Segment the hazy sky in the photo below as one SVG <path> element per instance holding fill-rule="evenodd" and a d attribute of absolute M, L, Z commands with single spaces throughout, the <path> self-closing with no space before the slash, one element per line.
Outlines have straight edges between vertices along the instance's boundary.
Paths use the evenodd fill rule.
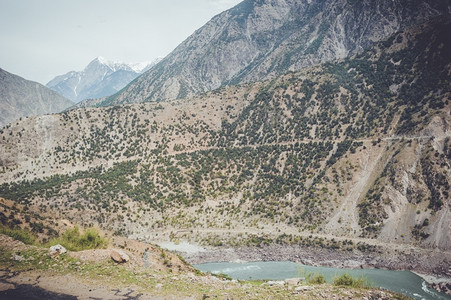
<path fill-rule="evenodd" d="M 241 0 L 0 0 L 0 67 L 13 74 L 45 84 L 54 77 L 72 70 L 80 71 L 95 57 L 102 56 L 109 60 L 132 62 L 146 61 L 169 54 L 175 47 L 214 16 L 238 4 Z"/>

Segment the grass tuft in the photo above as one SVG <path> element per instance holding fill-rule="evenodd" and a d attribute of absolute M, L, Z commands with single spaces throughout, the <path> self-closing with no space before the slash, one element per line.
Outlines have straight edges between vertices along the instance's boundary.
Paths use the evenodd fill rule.
<path fill-rule="evenodd" d="M 371 286 L 366 278 L 360 277 L 362 278 L 355 278 L 350 275 L 346 273 L 343 273 L 343 274 L 337 277 L 335 277 L 333 282 L 335 286 L 341 286 L 357 288 L 368 288 Z"/>
<path fill-rule="evenodd" d="M 53 245 L 60 244 L 70 251 L 80 251 L 84 250 L 91 249 L 105 248 L 108 244 L 108 239 L 101 236 L 98 229 L 94 228 L 90 228 L 81 233 L 77 225 L 74 228 L 66 230 L 60 237 L 53 239 L 49 242 L 49 246 Z"/>
<path fill-rule="evenodd" d="M 306 277 L 306 282 L 309 284 L 323 284 L 326 282 L 325 278 L 322 274 L 316 273 L 308 273 Z"/>
<path fill-rule="evenodd" d="M 0 234 L 3 234 L 11 237 L 16 240 L 20 241 L 28 245 L 34 245 L 36 241 L 36 237 L 30 232 L 24 229 L 18 228 L 8 228 L 2 225 L 0 225 Z"/>

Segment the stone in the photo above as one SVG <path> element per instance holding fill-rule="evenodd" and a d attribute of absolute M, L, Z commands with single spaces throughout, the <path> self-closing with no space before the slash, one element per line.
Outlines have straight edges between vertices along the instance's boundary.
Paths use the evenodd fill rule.
<path fill-rule="evenodd" d="M 144 267 L 147 268 L 151 267 L 150 266 L 149 254 L 148 247 L 143 254 L 142 258 L 144 263 Z"/>
<path fill-rule="evenodd" d="M 297 285 L 301 282 L 301 278 L 288 278 L 290 279 L 285 279 L 285 283 L 289 285 Z"/>
<path fill-rule="evenodd" d="M 113 249 L 110 255 L 113 260 L 114 261 L 118 263 L 124 263 L 129 261 L 130 259 L 129 257 L 124 251 L 116 249 Z"/>
<path fill-rule="evenodd" d="M 19 255 L 15 254 L 14 254 L 12 258 L 13 258 L 14 261 L 24 261 L 25 259 L 25 258 Z"/>
<path fill-rule="evenodd" d="M 52 256 L 58 256 L 58 255 L 66 253 L 67 251 L 62 245 L 58 244 L 58 245 L 51 246 L 49 249 L 49 255 Z"/>
<path fill-rule="evenodd" d="M 307 291 L 312 290 L 315 288 L 311 286 L 299 286 L 301 287 L 297 287 L 296 286 L 295 291 Z"/>
<path fill-rule="evenodd" d="M 262 285 L 276 286 L 275 285 L 281 286 L 285 285 L 285 281 L 268 281 Z"/>

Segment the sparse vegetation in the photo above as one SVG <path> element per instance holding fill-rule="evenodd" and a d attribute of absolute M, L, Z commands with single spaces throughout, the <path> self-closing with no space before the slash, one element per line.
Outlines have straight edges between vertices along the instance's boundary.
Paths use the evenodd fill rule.
<path fill-rule="evenodd" d="M 387 48 L 405 33 L 400 33 L 390 41 L 348 58 L 280 76 L 269 81 L 219 89 L 190 100 L 71 110 L 54 116 L 56 138 L 42 151 L 36 138 L 45 135 L 31 117 L 1 129 L 2 152 L 0 196 L 24 206 L 29 218 L 36 212 L 68 219 L 86 227 L 95 225 L 126 236 L 133 231 L 158 229 L 186 231 L 185 235 L 192 236 L 195 229 L 261 229 L 266 226 L 276 232 L 271 237 L 264 234 L 227 240 L 223 237 L 205 236 L 201 242 L 217 246 L 232 244 L 263 246 L 270 243 L 307 244 L 330 249 L 352 249 L 359 246 L 344 245 L 337 241 L 299 239 L 294 232 L 321 233 L 366 168 L 365 161 L 373 158 L 372 154 L 381 151 L 387 164 L 367 179 L 357 203 L 359 231 L 366 237 L 378 237 L 393 205 L 393 189 L 405 195 L 410 204 L 428 214 L 434 214 L 443 209 L 449 198 L 449 139 L 444 142 L 444 150 L 433 150 L 432 141 L 418 136 L 433 118 L 442 118 L 449 103 L 449 74 L 438 70 L 448 62 L 449 56 L 436 54 L 447 48 L 445 25 L 434 31 L 431 27 L 416 37 L 408 47 Z M 415 173 L 407 172 L 409 184 L 404 188 L 401 180 L 406 169 L 404 156 L 411 146 L 422 150 Z M 28 226 L 31 232 L 42 235 L 52 230 L 41 220 L 35 220 Z M 419 240 L 427 239 L 427 225 L 416 224 L 411 233 Z M 1 216 L 2 224 L 20 224 L 25 219 L 6 214 Z M 309 45 L 313 50 L 319 45 L 327 26 L 318 28 L 318 38 Z M 347 231 L 349 220 L 342 217 L 337 220 L 340 228 Z M 291 237 L 281 234 L 284 226 L 291 230 Z M 428 38 L 432 33 L 437 39 Z"/>

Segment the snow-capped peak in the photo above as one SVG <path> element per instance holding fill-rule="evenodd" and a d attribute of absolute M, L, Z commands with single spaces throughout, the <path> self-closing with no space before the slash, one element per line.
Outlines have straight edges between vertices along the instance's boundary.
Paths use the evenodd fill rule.
<path fill-rule="evenodd" d="M 98 56 L 89 64 L 87 68 L 92 64 L 100 64 L 105 66 L 109 68 L 114 72 L 118 70 L 128 70 L 133 71 L 137 73 L 142 73 L 162 60 L 162 57 L 159 57 L 153 60 L 149 61 L 131 63 L 127 63 L 120 61 L 111 61 L 101 56 Z"/>
<path fill-rule="evenodd" d="M 47 86 L 63 95 L 67 98 L 77 102 L 89 98 L 98 98 L 108 96 L 121 89 L 138 76 L 152 67 L 162 59 L 160 58 L 150 61 L 135 63 L 126 63 L 119 61 L 111 61 L 101 56 L 94 58 L 81 72 L 72 71 L 56 77 L 49 82 Z"/>
<path fill-rule="evenodd" d="M 93 60 L 92 63 L 98 63 L 105 66 L 109 68 L 114 72 L 118 70 L 125 69 L 131 69 L 131 67 L 127 64 L 120 61 L 110 61 L 101 56 L 99 56 Z"/>
<path fill-rule="evenodd" d="M 130 63 L 129 65 L 135 72 L 140 73 L 150 64 L 153 63 L 150 61 L 144 61 L 146 62 Z"/>
<path fill-rule="evenodd" d="M 163 57 L 157 57 L 157 58 L 151 61 L 140 62 L 136 63 L 129 63 L 128 66 L 138 73 L 143 73 L 143 72 L 148 70 L 151 67 L 155 65 L 163 59 Z"/>
<path fill-rule="evenodd" d="M 98 56 L 95 60 L 97 60 L 99 63 L 104 64 L 108 64 L 108 61 L 103 57 L 102 56 Z"/>

